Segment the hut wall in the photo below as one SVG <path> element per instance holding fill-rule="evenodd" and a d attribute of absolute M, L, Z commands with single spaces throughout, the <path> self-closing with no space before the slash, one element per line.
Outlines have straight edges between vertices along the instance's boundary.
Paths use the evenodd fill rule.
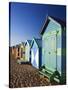
<path fill-rule="evenodd" d="M 29 44 L 26 44 L 25 49 L 25 59 L 26 61 L 30 61 L 30 48 Z"/>
<path fill-rule="evenodd" d="M 21 48 L 20 47 L 16 47 L 16 59 L 20 59 L 21 57 Z"/>
<path fill-rule="evenodd" d="M 36 43 L 34 42 L 32 47 L 31 50 L 31 62 L 34 67 L 39 68 L 39 49 Z"/>
<path fill-rule="evenodd" d="M 25 46 L 23 45 L 21 45 L 21 60 L 25 61 Z"/>
<path fill-rule="evenodd" d="M 56 69 L 60 72 L 58 73 L 61 73 L 61 67 L 62 69 L 61 64 L 61 47 L 62 49 L 61 44 L 62 42 L 61 37 L 62 39 L 61 34 L 61 28 L 60 24 L 56 23 L 57 22 L 50 21 L 42 37 L 42 65 L 44 65 L 50 70 L 54 72 Z M 59 31 L 58 35 L 57 32 L 57 31 Z"/>

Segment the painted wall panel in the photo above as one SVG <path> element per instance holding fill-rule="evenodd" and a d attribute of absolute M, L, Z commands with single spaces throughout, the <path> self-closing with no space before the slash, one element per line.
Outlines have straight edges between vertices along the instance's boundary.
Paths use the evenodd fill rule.
<path fill-rule="evenodd" d="M 61 75 L 61 63 L 62 65 L 61 60 L 61 56 L 58 56 L 57 54 L 57 69 Z"/>
<path fill-rule="evenodd" d="M 31 49 L 31 62 L 34 67 L 39 68 L 39 52 L 37 44 L 34 42 L 33 47 Z"/>
<path fill-rule="evenodd" d="M 42 37 L 42 65 L 44 65 L 45 64 L 46 67 L 52 71 L 55 71 L 56 70 L 56 60 L 57 60 L 57 63 L 58 64 L 57 67 L 59 69 L 61 70 L 61 65 L 59 66 L 60 63 L 61 63 L 61 58 L 57 58 L 57 54 L 61 55 L 61 31 L 60 31 L 61 30 L 61 26 L 59 24 L 57 25 L 57 24 L 55 24 L 54 22 L 50 21 L 50 23 L 48 24 L 48 27 L 46 29 Z M 59 31 L 58 34 L 57 34 L 57 29 Z M 60 49 L 57 50 L 57 48 L 60 48 Z M 57 37 L 59 37 L 57 38 Z M 59 52 L 57 53 L 57 52 Z M 56 36 L 57 35 L 57 36 Z M 57 59 L 58 59 L 58 60 Z M 60 59 L 60 60 L 59 60 Z"/>
<path fill-rule="evenodd" d="M 30 48 L 29 44 L 26 44 L 25 49 L 25 59 L 26 61 L 30 61 Z"/>
<path fill-rule="evenodd" d="M 31 50 L 31 63 L 33 63 L 34 57 L 33 50 Z"/>

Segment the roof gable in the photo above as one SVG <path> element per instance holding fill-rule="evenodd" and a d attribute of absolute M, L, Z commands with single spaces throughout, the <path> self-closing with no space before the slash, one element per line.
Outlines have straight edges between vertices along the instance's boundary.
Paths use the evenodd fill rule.
<path fill-rule="evenodd" d="M 26 40 L 25 46 L 28 42 L 29 46 L 31 46 L 31 40 Z"/>
<path fill-rule="evenodd" d="M 57 18 L 51 16 L 47 16 L 44 24 L 41 31 L 41 35 L 44 33 L 50 21 L 52 21 L 59 25 L 63 26 L 61 27 L 66 27 L 66 23 L 63 21 Z"/>
<path fill-rule="evenodd" d="M 35 42 L 39 48 L 42 47 L 42 40 L 40 39 L 33 38 L 31 45 L 31 49 L 34 43 Z"/>

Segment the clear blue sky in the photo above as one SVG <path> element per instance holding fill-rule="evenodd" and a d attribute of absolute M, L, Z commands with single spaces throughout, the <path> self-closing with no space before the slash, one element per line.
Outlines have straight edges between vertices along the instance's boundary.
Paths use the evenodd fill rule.
<path fill-rule="evenodd" d="M 51 5 L 41 4 L 35 4 L 23 3 L 19 3 L 14 2 L 10 3 L 10 8 L 9 6 L 10 10 L 10 15 L 9 13 L 10 21 L 10 46 L 16 45 L 17 44 L 21 42 L 26 42 L 24 41 L 28 39 L 29 40 L 30 40 L 34 37 L 39 38 L 40 36 L 40 31 L 43 25 L 47 15 L 53 16 L 59 18 L 63 20 L 66 20 L 66 7 L 64 6 Z"/>

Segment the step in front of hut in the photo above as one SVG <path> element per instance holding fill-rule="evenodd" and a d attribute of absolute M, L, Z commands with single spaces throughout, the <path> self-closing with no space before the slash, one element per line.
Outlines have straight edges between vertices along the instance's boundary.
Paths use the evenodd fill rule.
<path fill-rule="evenodd" d="M 47 77 L 49 80 L 50 78 L 52 74 L 53 73 L 51 73 L 46 70 L 43 70 L 38 72 L 45 77 Z"/>
<path fill-rule="evenodd" d="M 45 69 L 46 70 L 39 71 L 40 75 L 44 75 L 43 76 L 48 78 L 50 82 L 51 80 L 51 78 L 53 74 L 54 73 L 50 71 Z M 57 83 L 60 83 L 60 81 L 58 77 L 59 76 L 55 76 L 53 80 Z"/>

